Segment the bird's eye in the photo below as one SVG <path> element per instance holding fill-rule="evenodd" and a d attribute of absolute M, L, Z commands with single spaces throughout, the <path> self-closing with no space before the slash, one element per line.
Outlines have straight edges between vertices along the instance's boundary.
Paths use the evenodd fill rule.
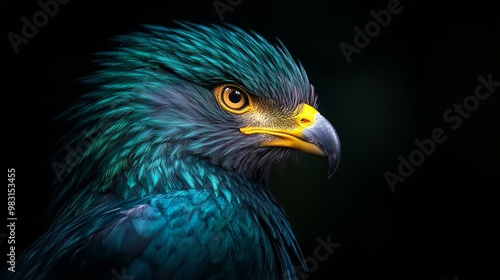
<path fill-rule="evenodd" d="M 250 101 L 249 95 L 242 89 L 236 86 L 232 85 L 223 85 L 215 88 L 214 92 L 219 102 L 224 109 L 228 111 L 233 113 L 240 114 L 245 112 L 249 109 Z"/>
<path fill-rule="evenodd" d="M 232 87 L 226 87 L 223 92 L 222 95 L 223 100 L 226 105 L 232 109 L 238 110 L 245 106 L 247 102 L 247 98 L 246 98 L 245 94 L 236 88 Z"/>

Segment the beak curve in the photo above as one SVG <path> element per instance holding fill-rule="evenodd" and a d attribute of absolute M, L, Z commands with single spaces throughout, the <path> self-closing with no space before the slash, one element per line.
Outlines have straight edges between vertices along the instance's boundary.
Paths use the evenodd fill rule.
<path fill-rule="evenodd" d="M 293 124 L 285 128 L 267 127 L 244 127 L 239 130 L 244 134 L 265 134 L 273 136 L 272 140 L 267 140 L 261 143 L 261 146 L 275 146 L 293 148 L 303 152 L 328 158 L 328 175 L 329 179 L 333 175 L 339 164 L 341 151 L 339 138 L 335 130 L 328 120 L 321 115 L 318 111 L 308 104 L 300 104 L 298 108 L 298 113 L 293 116 L 290 120 Z"/>
<path fill-rule="evenodd" d="M 302 136 L 303 140 L 316 145 L 324 154 L 328 160 L 328 177 L 330 178 L 334 173 L 339 165 L 341 152 L 341 147 L 338 135 L 333 127 L 327 119 L 323 117 L 319 112 L 314 115 L 314 123 L 310 126 L 306 128 L 302 131 Z"/>

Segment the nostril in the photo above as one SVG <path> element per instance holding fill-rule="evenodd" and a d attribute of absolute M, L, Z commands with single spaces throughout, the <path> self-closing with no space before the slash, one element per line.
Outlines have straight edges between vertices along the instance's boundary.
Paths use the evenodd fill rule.
<path fill-rule="evenodd" d="M 311 125 L 311 120 L 307 118 L 301 118 L 300 121 L 299 125 L 303 127 L 307 127 Z"/>

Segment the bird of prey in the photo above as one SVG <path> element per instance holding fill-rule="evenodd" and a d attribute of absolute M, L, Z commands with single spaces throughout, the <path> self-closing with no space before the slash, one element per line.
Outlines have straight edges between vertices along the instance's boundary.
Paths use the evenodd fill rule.
<path fill-rule="evenodd" d="M 178 27 L 144 26 L 144 30 L 116 38 L 117 47 L 98 56 L 99 70 L 84 80 L 92 89 L 63 114 L 74 126 L 64 142 L 78 150 L 79 159 L 76 163 L 60 162 L 65 174 L 55 190 L 51 225 L 45 233 L 17 259 L 16 273 L 2 272 L 10 278 L 29 279 L 282 279 L 293 278 L 297 269 L 305 270 L 302 254 L 283 210 L 269 192 L 267 181 L 270 168 L 292 157 L 298 151 L 327 157 L 330 177 L 334 172 L 340 160 L 340 143 L 334 127 L 317 111 L 317 99 L 303 67 L 295 61 L 281 43 L 271 43 L 255 33 L 230 25 L 201 25 L 181 22 Z"/>

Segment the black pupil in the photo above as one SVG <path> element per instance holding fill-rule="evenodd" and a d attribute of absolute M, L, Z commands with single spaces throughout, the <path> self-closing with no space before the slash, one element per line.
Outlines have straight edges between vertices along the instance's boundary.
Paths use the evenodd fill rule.
<path fill-rule="evenodd" d="M 229 94 L 229 100 L 233 103 L 238 103 L 240 102 L 242 98 L 241 93 L 237 90 L 232 90 Z"/>

